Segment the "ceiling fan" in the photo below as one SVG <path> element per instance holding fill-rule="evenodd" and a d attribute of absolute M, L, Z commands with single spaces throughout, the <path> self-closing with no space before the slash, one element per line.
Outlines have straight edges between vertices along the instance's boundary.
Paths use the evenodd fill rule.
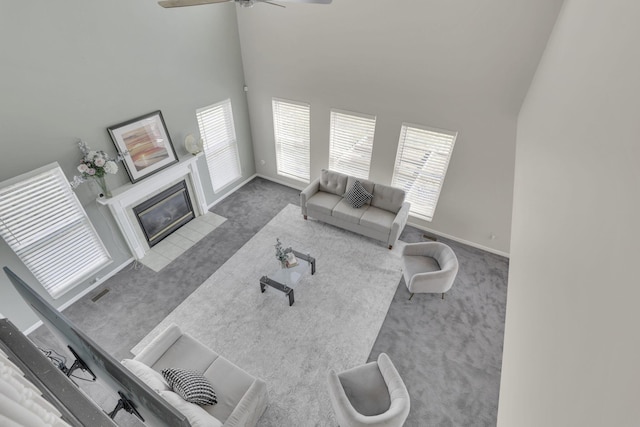
<path fill-rule="evenodd" d="M 161 7 L 167 8 L 191 6 L 202 5 L 216 3 L 221 3 L 230 1 L 234 1 L 243 7 L 251 7 L 256 3 L 267 3 L 275 6 L 286 7 L 282 5 L 266 0 L 162 0 L 157 2 Z M 291 2 L 304 3 L 330 4 L 332 0 L 287 0 Z"/>

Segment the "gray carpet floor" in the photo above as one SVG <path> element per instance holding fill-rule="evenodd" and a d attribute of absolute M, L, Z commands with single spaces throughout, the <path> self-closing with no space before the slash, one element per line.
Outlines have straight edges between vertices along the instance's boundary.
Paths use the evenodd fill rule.
<path fill-rule="evenodd" d="M 405 426 L 492 426 L 496 424 L 506 300 L 508 263 L 506 258 L 440 238 L 454 249 L 460 262 L 460 271 L 453 287 L 443 301 L 439 295 L 417 294 L 408 302 L 409 293 L 401 280 L 369 359 L 374 360 L 380 352 L 387 352 L 405 381 L 411 397 L 411 411 Z M 299 191 L 257 177 L 215 206 L 212 211 L 228 220 L 158 273 L 138 263 L 133 263 L 63 312 L 85 332 L 117 359 L 131 357 L 130 350 L 283 208 L 290 203 L 299 204 Z M 57 347 L 46 329 L 41 327 L 29 336 L 35 343 L 46 348 Z M 400 239 L 406 242 L 426 241 L 421 230 L 407 226 Z M 110 291 L 95 302 L 91 299 L 106 289 Z"/>

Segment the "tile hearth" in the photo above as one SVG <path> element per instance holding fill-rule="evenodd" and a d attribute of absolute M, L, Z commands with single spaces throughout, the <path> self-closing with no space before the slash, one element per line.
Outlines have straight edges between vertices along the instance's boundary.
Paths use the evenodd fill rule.
<path fill-rule="evenodd" d="M 156 272 L 158 272 L 180 256 L 187 250 L 226 221 L 226 218 L 211 212 L 207 212 L 206 214 L 195 218 L 180 228 L 156 245 L 150 249 L 140 261 L 144 265 Z"/>

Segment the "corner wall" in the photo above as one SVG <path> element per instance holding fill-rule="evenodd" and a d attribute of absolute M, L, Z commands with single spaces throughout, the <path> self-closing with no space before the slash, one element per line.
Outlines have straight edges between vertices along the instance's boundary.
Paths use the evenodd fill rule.
<path fill-rule="evenodd" d="M 155 1 L 143 2 L 116 0 L 105 2 L 89 2 L 72 0 L 63 2 L 28 1 L 3 3 L 0 15 L 0 50 L 3 56 L 0 65 L 0 144 L 0 182 L 55 161 L 59 162 L 68 179 L 74 177 L 81 154 L 75 142 L 80 137 L 92 147 L 115 155 L 115 148 L 107 132 L 107 127 L 158 109 L 162 112 L 174 145 L 179 157 L 189 155 L 183 147 L 184 138 L 188 133 L 199 134 L 195 113 L 196 109 L 228 98 L 232 101 L 242 167 L 243 181 L 255 173 L 246 99 L 243 89 L 244 80 L 236 16 L 236 7 L 233 3 L 189 8 L 163 9 Z M 104 277 L 132 257 L 107 208 L 96 205 L 97 186 L 87 183 L 78 188 L 77 195 L 114 260 L 112 264 L 95 276 Z M 23 303 L 4 274 L 0 274 L 0 310 L 22 330 L 34 324 L 38 319 Z M 0 240 L 0 265 L 8 266 L 29 283 L 36 285 L 36 281 L 4 241 Z M 205 161 L 201 158 L 199 165 L 208 204 L 225 195 L 213 193 Z M 58 308 L 90 286 L 93 278 L 53 302 Z M 114 188 L 129 181 L 122 165 L 118 174 L 107 178 L 110 187 Z M 37 285 L 40 292 L 48 298 L 43 288 Z"/>
<path fill-rule="evenodd" d="M 566 0 L 519 117 L 517 139 L 511 255 L 504 350 L 498 421 L 500 427 L 640 426 L 639 385 L 640 336 L 638 332 L 640 291 L 637 267 L 640 256 L 640 170 L 639 166 L 640 58 L 638 54 L 640 3 L 630 1 Z"/>
<path fill-rule="evenodd" d="M 433 222 L 415 220 L 417 225 L 503 253 L 509 251 L 517 115 L 562 0 L 517 1 L 507 0 L 489 0 L 482 2 L 459 0 L 436 1 L 337 0 L 328 5 L 286 3 L 286 9 L 260 3 L 249 9 L 238 9 L 238 16 L 257 172 L 262 175 L 301 188 L 304 184 L 277 175 L 272 121 L 271 98 L 275 97 L 307 102 L 311 104 L 311 176 L 315 177 L 328 165 L 330 108 L 376 115 L 377 119 L 370 179 L 387 184 L 391 182 L 401 125 L 407 122 L 459 132 Z"/>

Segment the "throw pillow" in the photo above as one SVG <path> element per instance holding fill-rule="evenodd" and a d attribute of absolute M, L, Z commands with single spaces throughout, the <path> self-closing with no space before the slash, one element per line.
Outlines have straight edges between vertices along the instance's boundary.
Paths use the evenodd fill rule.
<path fill-rule="evenodd" d="M 162 374 L 165 379 L 174 392 L 181 396 L 185 401 L 200 405 L 212 405 L 217 403 L 217 398 L 214 390 L 210 382 L 199 372 L 181 369 L 168 368 L 162 370 Z"/>
<path fill-rule="evenodd" d="M 356 180 L 353 185 L 351 189 L 345 193 L 344 197 L 349 204 L 355 208 L 360 208 L 365 204 L 373 197 L 362 185 L 360 181 Z"/>

